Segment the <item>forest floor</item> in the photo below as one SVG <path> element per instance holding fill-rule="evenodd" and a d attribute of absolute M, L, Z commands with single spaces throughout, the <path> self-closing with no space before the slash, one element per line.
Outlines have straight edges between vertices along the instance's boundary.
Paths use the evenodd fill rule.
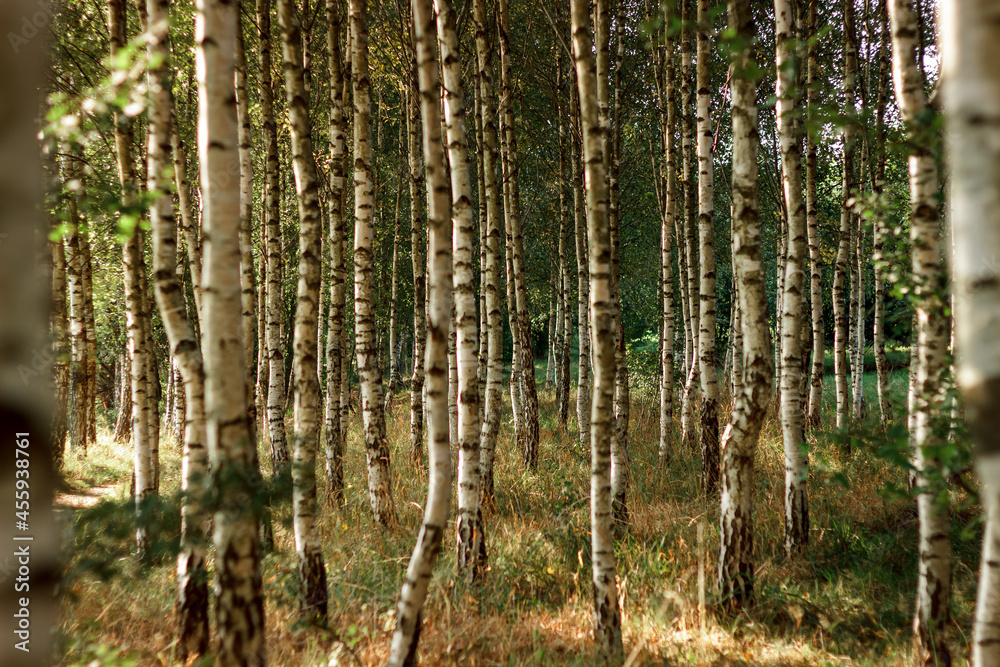
<path fill-rule="evenodd" d="M 779 428 L 772 409 L 758 447 L 755 521 L 756 605 L 734 616 L 714 611 L 712 593 L 718 546 L 718 506 L 699 499 L 697 453 L 678 447 L 669 466 L 657 462 L 658 402 L 637 383 L 632 396 L 630 534 L 616 549 L 627 665 L 910 665 L 910 643 L 917 565 L 917 520 L 912 499 L 905 498 L 906 472 L 897 461 L 901 444 L 877 427 L 874 413 L 847 437 L 820 430 L 810 435 L 810 544 L 805 558 L 791 562 L 783 550 L 783 458 Z M 553 392 L 543 392 L 539 470 L 523 470 L 508 422 L 502 426 L 496 469 L 496 511 L 485 518 L 490 567 L 481 584 L 469 588 L 455 577 L 453 521 L 430 587 L 419 651 L 424 665 L 583 665 L 593 663 L 589 539 L 589 454 L 575 443 L 575 417 L 565 433 L 556 429 Z M 66 558 L 58 665 L 174 665 L 174 576 L 179 524 L 180 447 L 167 439 L 161 443 L 163 512 L 151 565 L 141 565 L 134 556 L 134 513 L 129 498 L 132 452 L 103 434 L 84 460 L 69 455 L 64 477 L 75 498 L 89 497 L 64 513 Z M 345 462 L 346 507 L 324 511 L 320 519 L 330 594 L 329 629 L 296 627 L 296 566 L 289 499 L 273 506 L 276 550 L 263 558 L 269 665 L 379 665 L 387 658 L 398 592 L 419 526 L 426 492 L 426 475 L 408 464 L 408 398 L 400 394 L 388 423 L 399 527 L 388 532 L 373 524 L 369 512 L 359 417 L 354 413 Z M 952 494 L 955 559 L 952 644 L 958 666 L 967 661 L 979 547 L 978 507 L 961 494 Z M 709 610 L 703 629 L 699 623 L 697 584 L 700 561 L 705 565 Z M 870 412 L 878 412 L 872 377 L 864 378 Z M 905 391 L 906 371 L 891 377 L 897 401 Z M 704 526 L 703 550 L 698 547 L 698 525 Z M 269 456 L 262 446 L 261 459 L 267 472 Z"/>

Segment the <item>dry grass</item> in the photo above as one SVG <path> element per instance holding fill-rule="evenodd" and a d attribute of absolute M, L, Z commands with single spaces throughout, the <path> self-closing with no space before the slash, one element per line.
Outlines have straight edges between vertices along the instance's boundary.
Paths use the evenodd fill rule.
<path fill-rule="evenodd" d="M 704 525 L 704 553 L 710 608 L 718 543 L 718 509 L 699 500 L 696 454 L 681 450 L 665 469 L 656 461 L 657 411 L 652 399 L 635 394 L 632 415 L 631 535 L 617 549 L 624 635 L 629 664 L 751 665 L 901 665 L 910 663 L 909 635 L 915 577 L 916 520 L 909 501 L 885 499 L 880 491 L 889 481 L 902 482 L 903 471 L 863 450 L 847 458 L 823 436 L 814 446 L 811 483 L 812 541 L 808 556 L 800 562 L 786 560 L 782 546 L 783 460 L 777 423 L 769 418 L 757 456 L 756 546 L 758 569 L 757 606 L 735 617 L 709 613 L 702 631 L 697 611 L 698 525 Z M 523 471 L 507 425 L 502 430 L 496 471 L 497 511 L 486 519 L 490 569 L 480 585 L 469 588 L 455 579 L 454 533 L 450 531 L 429 592 L 420 646 L 425 665 L 591 665 L 588 456 L 575 443 L 575 436 L 555 431 L 553 397 L 543 394 L 542 447 L 538 472 Z M 387 656 L 398 590 L 419 524 L 426 491 L 426 474 L 408 467 L 408 400 L 400 396 L 389 424 L 400 527 L 387 533 L 373 524 L 368 513 L 363 451 L 358 424 L 352 426 L 346 460 L 347 504 L 342 511 L 326 511 L 321 519 L 330 592 L 329 629 L 301 628 L 294 625 L 296 570 L 288 500 L 274 505 L 277 550 L 263 560 L 270 665 L 382 664 Z M 131 452 L 104 441 L 84 461 L 69 461 L 68 478 L 76 488 L 116 483 L 115 492 L 93 506 L 67 514 L 67 582 L 64 592 L 61 664 L 172 664 L 173 554 L 177 535 L 176 502 L 167 505 L 161 529 L 165 546 L 156 564 L 141 568 L 131 554 L 131 512 L 127 501 Z M 959 538 L 956 530 L 954 645 L 960 665 L 967 656 L 965 630 L 970 624 L 978 540 Z M 178 488 L 178 446 L 165 441 L 161 448 L 164 495 Z M 955 524 L 965 525 L 972 517 L 958 515 Z"/>

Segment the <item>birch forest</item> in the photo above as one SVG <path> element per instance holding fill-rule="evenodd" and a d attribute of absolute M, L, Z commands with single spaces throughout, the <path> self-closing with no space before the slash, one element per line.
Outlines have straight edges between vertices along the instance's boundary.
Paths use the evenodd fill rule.
<path fill-rule="evenodd" d="M 331 0 L 5 0 L 0 3 L 0 417 L 6 461 L 0 465 L 0 664 L 5 666 L 670 665 L 891 665 L 1000 667 L 1000 4 L 993 0 Z"/>

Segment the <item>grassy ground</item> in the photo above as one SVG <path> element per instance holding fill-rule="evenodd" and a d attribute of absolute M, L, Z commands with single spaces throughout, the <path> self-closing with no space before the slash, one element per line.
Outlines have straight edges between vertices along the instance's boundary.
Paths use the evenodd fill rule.
<path fill-rule="evenodd" d="M 655 396 L 633 392 L 631 451 L 634 477 L 630 496 L 632 532 L 617 550 L 625 645 L 635 665 L 908 665 L 916 570 L 916 516 L 910 501 L 879 492 L 889 484 L 905 485 L 905 472 L 861 444 L 846 456 L 838 439 L 820 431 L 811 438 L 811 542 L 806 559 L 790 563 L 782 551 L 783 458 L 777 421 L 769 416 L 757 455 L 756 523 L 757 605 L 735 617 L 711 612 L 713 571 L 718 549 L 718 508 L 699 499 L 697 454 L 680 450 L 668 467 L 657 463 L 658 410 Z M 588 455 L 575 444 L 575 437 L 556 430 L 553 396 L 543 392 L 541 464 L 536 472 L 523 471 L 508 423 L 502 427 L 496 473 L 497 511 L 486 519 L 490 569 L 481 585 L 469 589 L 455 578 L 454 531 L 449 531 L 430 589 L 420 647 L 423 665 L 591 665 Z M 330 592 L 329 630 L 297 628 L 294 623 L 296 575 L 289 500 L 275 504 L 276 551 L 263 559 L 270 665 L 380 664 L 387 656 L 397 595 L 421 517 L 426 490 L 426 474 L 408 467 L 408 402 L 401 396 L 388 424 L 400 528 L 387 532 L 374 525 L 368 513 L 363 448 L 355 414 L 346 456 L 347 504 L 343 511 L 325 510 L 321 521 Z M 69 460 L 66 481 L 77 490 L 115 484 L 112 492 L 90 507 L 64 512 L 67 547 L 59 664 L 172 664 L 174 558 L 178 528 L 176 492 L 179 480 L 179 447 L 168 440 L 161 444 L 163 512 L 159 555 L 152 566 L 140 567 L 132 556 L 133 530 L 129 492 L 131 451 L 110 444 L 106 435 L 84 460 Z M 975 517 L 969 511 L 955 515 L 954 645 L 960 665 L 967 657 L 979 543 L 975 531 L 965 529 Z M 703 632 L 698 625 L 698 526 L 703 525 L 710 612 Z M 858 442 L 880 443 L 873 422 L 857 431 Z M 868 404 L 877 412 L 873 377 L 864 377 Z M 891 377 L 898 398 L 905 387 L 905 370 Z M 828 377 L 827 404 L 834 400 Z"/>

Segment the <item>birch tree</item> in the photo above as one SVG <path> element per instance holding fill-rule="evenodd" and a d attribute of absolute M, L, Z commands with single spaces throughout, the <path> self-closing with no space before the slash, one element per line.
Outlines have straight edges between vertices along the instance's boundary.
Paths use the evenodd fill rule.
<path fill-rule="evenodd" d="M 373 243 L 374 237 L 375 176 L 372 168 L 370 72 L 368 58 L 368 33 L 367 0 L 351 0 L 349 4 L 352 50 L 352 78 L 354 90 L 354 173 L 355 203 L 354 275 L 355 343 L 358 372 L 361 384 L 361 401 L 368 472 L 368 489 L 373 516 L 377 523 L 387 527 L 396 523 L 396 515 L 391 486 L 389 451 L 385 430 L 385 419 L 382 401 L 382 380 L 379 359 L 380 352 L 375 328 L 374 313 Z"/>
<path fill-rule="evenodd" d="M 317 514 L 315 469 L 321 419 L 317 345 L 319 311 L 322 223 L 317 177 L 311 139 L 311 123 L 308 106 L 309 95 L 303 71 L 302 32 L 294 0 L 279 0 L 278 12 L 282 35 L 282 65 L 284 70 L 299 218 L 299 260 L 297 294 L 293 337 L 294 429 L 292 480 L 293 519 L 299 578 L 298 601 L 300 616 L 310 621 L 325 622 L 328 596 Z"/>
<path fill-rule="evenodd" d="M 257 21 L 259 38 L 258 65 L 262 129 L 265 159 L 264 186 L 264 212 L 267 235 L 267 353 L 269 373 L 267 413 L 273 466 L 278 467 L 288 464 L 289 456 L 284 420 L 284 406 L 286 397 L 284 351 L 282 325 L 284 320 L 282 266 L 282 239 L 280 223 L 280 206 L 281 200 L 277 130 L 274 108 L 274 95 L 271 76 L 272 63 L 271 48 L 271 0 L 256 0 Z"/>
<path fill-rule="evenodd" d="M 981 483 L 980 492 L 986 515 L 971 652 L 972 662 L 979 667 L 1000 666 L 1000 624 L 996 623 L 1000 609 L 1000 441 L 995 420 L 1000 399 L 1000 353 L 993 323 L 997 314 L 1000 277 L 1000 189 L 1000 139 L 1000 72 L 995 65 L 1000 59 L 1000 25 L 996 21 L 996 6 L 988 0 L 942 4 L 941 21 L 942 78 L 946 113 L 946 148 L 951 168 L 950 187 L 951 221 L 954 238 L 952 266 L 956 303 L 955 316 L 958 369 L 957 378 L 965 403 L 965 416 L 974 441 L 977 472 Z"/>
<path fill-rule="evenodd" d="M 822 291 L 822 263 L 820 249 L 817 198 L 817 148 L 818 138 L 807 134 L 804 138 L 806 142 L 806 153 L 804 169 L 805 181 L 805 199 L 810 270 L 810 295 L 812 338 L 812 358 L 810 372 L 810 387 L 806 421 L 813 429 L 820 425 L 823 394 L 824 352 L 825 348 Z M 817 78 L 817 46 L 810 40 L 807 44 L 807 64 L 805 97 L 807 122 L 812 120 L 811 115 L 817 100 L 816 82 Z M 817 0 L 808 0 L 806 35 L 811 40 L 817 33 Z"/>
<path fill-rule="evenodd" d="M 449 437 L 448 382 L 448 341 L 452 318 L 452 216 L 441 131 L 438 65 L 435 49 L 435 19 L 430 0 L 412 0 L 423 129 L 423 149 L 426 166 L 430 270 L 428 324 L 428 347 L 426 356 L 429 460 L 430 477 L 424 515 L 397 604 L 396 621 L 388 663 L 394 667 L 416 664 L 416 654 L 425 597 L 450 511 L 452 469 Z M 449 0 L 439 0 L 438 7 L 452 26 L 451 39 L 443 34 L 442 47 L 446 68 L 451 46 L 456 46 L 453 9 L 444 7 Z M 475 381 L 475 366 L 466 370 L 465 379 Z M 472 405 L 468 408 L 475 414 L 478 406 Z M 450 93 L 461 95 L 460 87 Z M 467 172 L 464 180 L 468 191 Z"/>
<path fill-rule="evenodd" d="M 715 355 L 716 313 L 716 293 L 714 237 L 714 214 L 713 149 L 714 135 L 710 115 L 710 48 L 711 20 L 709 0 L 697 0 L 696 120 L 697 126 L 698 188 L 698 225 L 700 280 L 699 309 L 698 367 L 703 398 L 700 419 L 700 437 L 702 468 L 702 490 L 706 497 L 713 498 L 718 488 L 719 460 L 718 389 Z"/>
<path fill-rule="evenodd" d="M 345 327 L 345 311 L 344 246 L 345 226 L 343 201 L 345 186 L 345 93 L 346 83 L 341 62 L 342 56 L 340 43 L 341 27 L 341 8 L 339 0 L 326 0 L 327 24 L 327 43 L 330 77 L 330 126 L 331 148 L 329 214 L 329 242 L 331 262 L 330 301 L 326 345 L 327 382 L 326 403 L 326 472 L 327 482 L 326 497 L 329 505 L 342 505 L 344 501 L 343 452 L 346 433 L 341 430 L 340 405 L 342 368 L 346 361 L 345 349 L 341 344 L 342 333 Z"/>
<path fill-rule="evenodd" d="M 720 594 L 729 606 L 743 606 L 752 599 L 754 578 L 753 552 L 754 458 L 761 427 L 771 398 L 773 367 L 767 313 L 758 206 L 757 129 L 756 85 L 753 78 L 755 28 L 752 21 L 750 0 L 728 0 L 729 27 L 738 49 L 733 62 L 732 93 L 733 153 L 732 173 L 733 237 L 733 261 L 737 277 L 745 366 L 742 392 L 735 397 L 733 410 L 722 437 L 722 484 L 720 526 L 720 550 L 717 583 Z"/>
<path fill-rule="evenodd" d="M 539 409 L 534 370 L 534 358 L 531 342 L 531 328 L 525 271 L 525 261 L 520 203 L 517 144 L 514 128 L 513 97 L 509 35 L 509 13 L 507 0 L 498 0 L 501 86 L 500 105 L 501 130 L 504 134 L 508 167 L 505 186 L 509 180 L 509 195 L 505 211 L 509 208 L 511 256 L 511 265 L 514 284 L 518 336 L 520 340 L 520 382 L 522 386 L 524 405 L 524 427 L 523 462 L 531 469 L 537 468 L 539 437 Z"/>
<path fill-rule="evenodd" d="M 832 292 L 835 334 L 834 339 L 834 367 L 836 394 L 836 428 L 847 427 L 849 404 L 848 368 L 849 308 L 847 288 L 851 245 L 851 229 L 852 213 L 849 202 L 854 186 L 854 160 L 856 136 L 852 117 L 842 130 L 843 150 L 842 196 L 838 247 L 834 269 L 834 276 Z M 849 115 L 853 115 L 856 101 L 857 50 L 855 33 L 853 0 L 844 0 L 844 35 L 843 39 L 844 59 L 844 107 Z"/>
<path fill-rule="evenodd" d="M 123 246 L 123 264 L 127 320 L 131 361 L 130 365 L 133 445 L 135 454 L 135 499 L 138 523 L 137 530 L 137 542 L 140 553 L 147 554 L 152 538 L 145 515 L 156 492 L 155 467 L 153 459 L 155 448 L 154 430 L 158 428 L 155 406 L 151 397 L 150 376 L 151 363 L 146 324 L 149 310 L 144 308 L 143 293 L 145 274 L 142 258 L 141 229 L 134 223 Z M 124 203 L 134 202 L 138 179 L 133 158 L 131 124 L 115 113 L 115 146 L 119 185 L 122 189 Z M 125 7 L 122 0 L 111 0 L 109 4 L 108 21 L 112 59 L 125 46 L 127 32 Z"/>
<path fill-rule="evenodd" d="M 497 182 L 497 127 L 493 107 L 494 91 L 490 63 L 490 52 L 487 42 L 487 13 L 485 0 L 473 0 L 476 52 L 477 78 L 483 129 L 482 170 L 486 199 L 480 205 L 485 205 L 487 221 L 485 251 L 486 270 L 484 276 L 485 305 L 487 322 L 487 345 L 488 353 L 484 418 L 481 441 L 481 477 L 483 504 L 489 506 L 493 503 L 493 467 L 502 406 L 503 326 L 501 309 L 499 262 L 501 237 L 500 227 L 499 186 Z"/>
<path fill-rule="evenodd" d="M 172 72 L 169 38 L 169 2 L 165 0 L 148 0 L 147 5 L 149 30 L 147 51 L 151 65 L 148 71 L 150 93 L 148 147 L 147 151 L 149 191 L 158 195 L 150 209 L 150 218 L 153 235 L 153 270 L 156 301 L 171 349 L 184 380 L 185 424 L 183 443 L 182 486 L 184 493 L 181 511 L 181 546 L 177 563 L 177 612 L 180 659 L 207 654 L 209 646 L 207 567 L 207 513 L 204 507 L 208 469 L 206 443 L 204 366 L 199 342 L 188 318 L 183 288 L 177 277 L 177 248 L 173 200 L 172 157 L 172 119 L 173 115 Z"/>
<path fill-rule="evenodd" d="M 590 280 L 590 317 L 594 343 L 595 377 L 590 429 L 591 461 L 591 541 L 593 565 L 592 578 L 594 601 L 594 635 L 598 650 L 607 656 L 619 657 L 622 652 L 621 618 L 618 603 L 613 533 L 610 469 L 610 450 L 613 433 L 613 402 L 615 370 L 613 319 L 610 278 L 611 266 L 610 232 L 608 224 L 608 185 L 605 161 L 606 129 L 600 122 L 598 82 L 588 7 L 584 0 L 571 0 L 571 24 L 586 174 L 587 221 L 589 242 L 587 249 Z"/>
<path fill-rule="evenodd" d="M 780 140 L 783 190 L 787 211 L 787 244 L 784 271 L 781 322 L 781 352 L 780 403 L 782 434 L 785 458 L 785 548 L 793 556 L 808 542 L 809 526 L 807 495 L 807 459 L 802 448 L 804 443 L 802 394 L 800 390 L 803 365 L 803 336 L 804 257 L 806 248 L 806 210 L 803 198 L 801 160 L 801 142 L 796 114 L 800 95 L 797 85 L 798 75 L 798 62 L 795 51 L 797 30 L 793 6 L 789 0 L 775 0 L 776 64 L 776 115 Z"/>
<path fill-rule="evenodd" d="M 940 383 L 946 370 L 945 353 L 948 343 L 948 318 L 940 316 L 947 305 L 943 298 L 945 279 L 938 239 L 941 232 L 938 210 L 939 183 L 935 158 L 930 144 L 934 139 L 933 131 L 928 125 L 928 110 L 924 90 L 924 78 L 917 64 L 917 19 L 910 0 L 890 0 L 888 7 L 892 31 L 894 84 L 897 103 L 905 125 L 911 153 L 908 159 L 910 194 L 910 236 L 912 251 L 917 348 L 914 426 L 911 436 L 919 493 L 917 501 L 920 522 L 917 603 L 914 625 L 919 663 L 924 665 L 951 664 L 947 631 L 951 616 L 951 533 L 947 497 L 942 491 L 940 450 L 944 443 L 938 423 L 945 413 L 945 397 Z"/>
<path fill-rule="evenodd" d="M 468 143 L 465 125 L 466 108 L 464 100 L 465 88 L 462 75 L 455 12 L 449 1 L 438 1 L 436 19 L 443 73 L 444 115 L 450 169 L 452 202 L 450 208 L 453 239 L 453 298 L 455 315 L 458 399 L 458 514 L 456 526 L 458 569 L 468 582 L 475 580 L 486 565 L 486 547 L 481 505 L 480 445 L 477 316 L 477 299 L 475 294 L 473 241 L 476 235 L 476 220 L 472 207 L 472 193 L 469 178 Z"/>
<path fill-rule="evenodd" d="M 214 520 L 214 540 L 216 553 L 218 649 L 216 658 L 221 665 L 263 665 L 265 661 L 264 618 L 257 514 L 253 502 L 255 470 L 246 403 L 244 353 L 241 335 L 241 301 L 239 223 L 239 182 L 226 176 L 230 166 L 238 162 L 238 137 L 234 87 L 237 15 L 235 5 L 216 0 L 198 0 L 196 18 L 197 70 L 199 109 L 199 145 L 205 238 L 204 265 L 204 314 L 203 331 L 206 383 L 207 442 L 211 466 L 211 484 L 220 496 Z"/>

